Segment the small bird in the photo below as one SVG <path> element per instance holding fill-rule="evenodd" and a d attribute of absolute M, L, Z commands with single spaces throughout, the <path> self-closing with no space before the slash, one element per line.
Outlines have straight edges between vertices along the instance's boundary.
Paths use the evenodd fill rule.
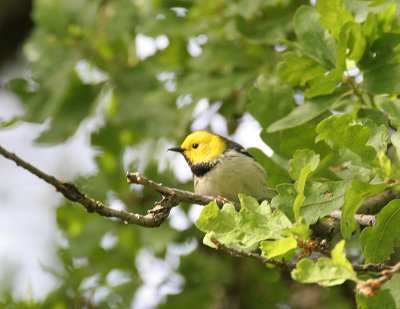
<path fill-rule="evenodd" d="M 196 131 L 188 135 L 180 147 L 169 148 L 168 150 L 178 152 L 184 156 L 194 175 L 194 185 L 195 193 L 208 196 L 222 197 L 234 202 L 238 202 L 238 193 L 252 196 L 259 200 L 271 198 L 271 189 L 268 189 L 266 183 L 267 178 L 265 170 L 261 166 L 247 151 L 244 147 L 237 143 L 221 136 L 205 131 Z"/>

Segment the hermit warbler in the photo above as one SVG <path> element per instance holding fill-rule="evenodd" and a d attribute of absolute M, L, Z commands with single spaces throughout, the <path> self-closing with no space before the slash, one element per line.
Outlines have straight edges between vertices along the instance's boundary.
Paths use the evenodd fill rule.
<path fill-rule="evenodd" d="M 195 193 L 208 196 L 223 197 L 232 201 L 238 201 L 238 193 L 252 196 L 259 200 L 271 198 L 271 189 L 268 189 L 266 183 L 266 173 L 259 163 L 247 152 L 245 148 L 235 142 L 218 135 L 203 131 L 196 131 L 188 135 L 180 147 L 174 147 L 167 150 L 178 152 L 184 156 L 194 175 L 194 183 Z"/>

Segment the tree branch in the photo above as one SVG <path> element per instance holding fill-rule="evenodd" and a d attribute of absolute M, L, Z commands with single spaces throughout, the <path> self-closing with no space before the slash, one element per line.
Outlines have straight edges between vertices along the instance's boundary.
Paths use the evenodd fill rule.
<path fill-rule="evenodd" d="M 354 217 L 355 219 L 358 223 L 359 224 L 363 226 L 371 226 L 375 225 L 376 219 L 374 215 L 355 214 Z M 342 213 L 342 211 L 338 210 L 336 210 L 329 214 L 329 217 L 340 220 Z"/>
<path fill-rule="evenodd" d="M 0 155 L 15 162 L 15 163 L 51 185 L 66 198 L 71 201 L 79 203 L 89 212 L 95 212 L 102 216 L 118 218 L 125 223 L 134 224 L 145 227 L 158 227 L 168 218 L 171 208 L 175 207 L 181 202 L 194 203 L 204 205 L 214 200 L 221 207 L 226 201 L 223 199 L 203 196 L 193 193 L 167 187 L 147 179 L 141 176 L 137 173 L 127 173 L 128 182 L 140 184 L 148 187 L 164 196 L 155 206 L 144 215 L 111 208 L 103 203 L 88 196 L 72 183 L 68 182 L 64 182 L 52 176 L 45 173 L 19 157 L 15 154 L 8 151 L 0 145 Z"/>
<path fill-rule="evenodd" d="M 366 281 L 359 282 L 356 287 L 357 294 L 358 293 L 363 294 L 363 295 L 368 297 L 376 295 L 380 287 L 394 275 L 395 273 L 400 272 L 400 262 L 398 262 L 398 263 L 391 267 L 382 271 L 380 277 L 366 280 Z"/>
<path fill-rule="evenodd" d="M 78 187 L 71 183 L 61 181 L 54 177 L 47 174 L 23 160 L 13 153 L 10 152 L 0 146 L 0 154 L 4 157 L 15 162 L 19 166 L 27 170 L 54 187 L 58 191 L 66 198 L 71 201 L 79 203 L 89 212 L 95 212 L 105 217 L 112 217 L 117 218 L 126 223 L 135 224 L 146 227 L 152 227 L 159 226 L 169 214 L 169 210 L 173 205 L 179 202 L 170 197 L 165 197 L 146 215 L 142 215 L 128 212 L 121 210 L 112 209 L 101 202 L 85 195 Z"/>
<path fill-rule="evenodd" d="M 168 187 L 160 183 L 155 182 L 146 178 L 142 176 L 137 172 L 127 172 L 126 176 L 128 183 L 133 184 L 138 184 L 144 186 L 165 196 L 174 196 L 179 202 L 190 203 L 201 205 L 206 205 L 213 201 L 217 203 L 221 207 L 228 202 L 238 207 L 240 206 L 239 204 L 225 199 L 223 198 L 207 196 L 200 195 L 192 192 Z"/>
<path fill-rule="evenodd" d="M 355 215 L 355 219 L 360 225 L 365 226 L 371 226 L 375 225 L 376 220 L 375 215 L 386 205 L 392 200 L 400 198 L 400 193 L 393 190 L 387 190 L 375 196 L 366 199 L 358 209 Z M 329 238 L 339 230 L 339 221 L 341 217 L 342 213 L 339 209 L 331 213 L 328 217 L 322 218 L 315 224 L 312 226 L 312 230 L 319 236 L 321 236 Z"/>
<path fill-rule="evenodd" d="M 318 238 L 322 238 L 326 239 L 331 240 L 333 236 L 334 235 L 338 232 L 340 228 L 340 224 L 339 220 L 336 219 L 328 216 L 329 217 L 324 217 L 319 219 L 316 223 L 310 226 L 313 232 L 314 237 Z"/>
<path fill-rule="evenodd" d="M 366 214 L 370 215 L 372 214 L 376 214 L 387 204 L 391 201 L 400 197 L 399 193 L 392 190 L 387 190 L 378 195 L 369 198 L 364 201 L 357 211 L 357 214 Z"/>
<path fill-rule="evenodd" d="M 380 272 L 392 268 L 392 266 L 380 263 L 378 264 L 369 263 L 367 264 L 353 264 L 353 268 L 355 271 L 370 272 Z"/>

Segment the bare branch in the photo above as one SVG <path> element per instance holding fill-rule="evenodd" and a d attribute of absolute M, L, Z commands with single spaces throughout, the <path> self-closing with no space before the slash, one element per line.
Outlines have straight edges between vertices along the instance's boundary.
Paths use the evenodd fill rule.
<path fill-rule="evenodd" d="M 155 206 L 144 215 L 111 208 L 103 203 L 88 196 L 75 185 L 69 182 L 64 182 L 52 176 L 45 173 L 19 157 L 0 146 L 0 154 L 4 157 L 13 161 L 19 166 L 27 170 L 54 187 L 58 191 L 66 198 L 71 201 L 79 203 L 89 212 L 95 212 L 105 217 L 112 217 L 120 219 L 125 223 L 134 224 L 146 227 L 158 227 L 168 218 L 171 208 L 176 207 L 180 202 L 197 203 L 195 204 L 205 205 L 214 200 L 220 207 L 228 201 L 221 198 L 208 197 L 181 190 L 170 188 L 143 177 L 137 173 L 127 173 L 127 178 L 129 183 L 134 183 L 146 186 L 155 191 L 160 193 L 163 197 Z"/>
<path fill-rule="evenodd" d="M 400 198 L 400 193 L 393 190 L 387 190 L 375 196 L 369 198 L 364 201 L 357 211 L 355 215 L 355 220 L 362 226 L 373 226 L 376 222 L 376 217 L 372 214 L 377 214 L 381 209 L 391 201 L 395 199 Z M 331 235 L 337 232 L 339 228 L 339 221 L 341 217 L 342 213 L 339 209 L 331 213 L 327 218 L 320 219 L 312 228 L 313 230 L 318 236 L 331 237 Z"/>
<path fill-rule="evenodd" d="M 354 263 L 353 268 L 355 271 L 372 272 L 379 272 L 383 271 L 387 269 L 391 269 L 392 266 L 387 265 L 383 264 L 377 264 L 370 263 L 366 264 L 360 264 L 362 265 L 355 264 Z"/>
<path fill-rule="evenodd" d="M 329 240 L 339 231 L 340 227 L 339 220 L 329 217 L 323 217 L 325 218 L 320 218 L 316 223 L 310 226 L 313 232 L 314 237 L 318 238 L 329 239 Z"/>
<path fill-rule="evenodd" d="M 376 295 L 380 287 L 394 275 L 395 273 L 400 272 L 400 262 L 398 262 L 398 263 L 391 267 L 382 271 L 380 277 L 366 280 L 366 281 L 359 282 L 356 287 L 357 294 L 358 293 L 363 294 L 363 295 L 368 297 Z"/>
<path fill-rule="evenodd" d="M 230 203 L 236 206 L 234 207 L 239 207 L 238 203 L 227 200 L 223 198 L 207 196 L 200 195 L 195 193 L 178 189 L 168 187 L 160 183 L 157 183 L 142 176 L 136 172 L 127 172 L 126 176 L 128 183 L 142 185 L 151 189 L 165 196 L 174 196 L 180 202 L 191 203 L 201 205 L 206 205 L 213 201 L 217 203 L 221 207 L 226 203 Z"/>
<path fill-rule="evenodd" d="M 54 187 L 58 191 L 64 195 L 64 197 L 71 201 L 79 203 L 89 212 L 95 212 L 105 217 L 112 217 L 120 219 L 125 223 L 135 224 L 146 227 L 154 227 L 158 226 L 165 221 L 169 214 L 171 207 L 176 206 L 179 202 L 172 196 L 166 196 L 151 210 L 145 215 L 137 214 L 111 208 L 99 201 L 85 195 L 78 187 L 71 183 L 61 181 L 54 177 L 47 174 L 23 160 L 13 153 L 10 152 L 0 146 L 0 154 L 6 158 L 14 161 L 17 165 L 22 167 Z"/>
<path fill-rule="evenodd" d="M 375 214 L 379 212 L 383 207 L 391 201 L 400 197 L 399 193 L 392 190 L 387 190 L 376 196 L 366 199 L 356 212 L 359 214 Z"/>
<path fill-rule="evenodd" d="M 371 226 L 375 225 L 376 219 L 374 215 L 355 214 L 354 218 L 360 225 L 365 226 Z M 342 211 L 338 210 L 336 210 L 329 214 L 329 217 L 340 220 L 342 213 Z"/>

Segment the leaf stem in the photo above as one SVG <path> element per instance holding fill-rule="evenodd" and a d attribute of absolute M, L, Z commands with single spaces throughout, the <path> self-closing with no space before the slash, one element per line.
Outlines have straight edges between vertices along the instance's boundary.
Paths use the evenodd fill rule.
<path fill-rule="evenodd" d="M 375 105 L 374 104 L 373 100 L 370 105 L 364 98 L 362 94 L 355 83 L 354 84 L 354 80 L 352 77 L 348 76 L 345 80 L 346 84 L 352 89 L 353 94 L 359 98 L 360 102 L 367 106 Z"/>

